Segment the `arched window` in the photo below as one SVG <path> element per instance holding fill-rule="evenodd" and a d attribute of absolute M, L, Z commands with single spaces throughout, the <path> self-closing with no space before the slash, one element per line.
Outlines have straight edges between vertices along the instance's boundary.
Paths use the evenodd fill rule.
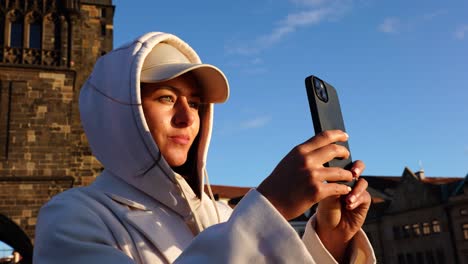
<path fill-rule="evenodd" d="M 23 17 L 21 13 L 17 10 L 12 10 L 14 11 L 9 12 L 7 16 L 9 21 L 9 34 L 6 35 L 10 38 L 8 42 L 10 47 L 17 48 L 22 48 L 23 46 L 24 24 Z"/>
<path fill-rule="evenodd" d="M 13 47 L 19 48 L 23 47 L 23 34 L 24 26 L 23 21 L 15 20 L 17 21 L 15 21 L 11 23 L 10 36 L 10 46 Z"/>
<path fill-rule="evenodd" d="M 36 11 L 32 11 L 32 12 L 26 15 L 26 19 L 25 19 L 27 24 L 26 31 L 26 36 L 28 36 L 27 42 L 25 46 L 28 48 L 37 49 L 41 49 L 42 47 L 42 19 L 41 15 L 37 12 Z"/>
<path fill-rule="evenodd" d="M 37 22 L 31 23 L 29 26 L 29 48 L 40 49 L 42 48 L 42 43 L 41 39 L 42 33 L 42 26 L 40 22 L 38 20 Z"/>

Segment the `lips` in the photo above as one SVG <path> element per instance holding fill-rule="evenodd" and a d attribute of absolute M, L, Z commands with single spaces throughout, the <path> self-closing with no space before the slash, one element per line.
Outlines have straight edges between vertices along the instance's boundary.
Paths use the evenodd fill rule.
<path fill-rule="evenodd" d="M 173 142 L 177 144 L 184 145 L 190 144 L 190 137 L 185 135 L 176 135 L 174 136 L 169 136 L 169 139 Z"/>

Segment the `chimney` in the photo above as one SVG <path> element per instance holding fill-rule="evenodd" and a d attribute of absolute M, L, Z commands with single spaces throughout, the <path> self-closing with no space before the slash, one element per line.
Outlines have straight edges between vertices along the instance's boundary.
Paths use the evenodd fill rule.
<path fill-rule="evenodd" d="M 425 178 L 424 169 L 420 169 L 419 171 L 415 173 L 415 174 L 419 180 L 424 180 Z"/>

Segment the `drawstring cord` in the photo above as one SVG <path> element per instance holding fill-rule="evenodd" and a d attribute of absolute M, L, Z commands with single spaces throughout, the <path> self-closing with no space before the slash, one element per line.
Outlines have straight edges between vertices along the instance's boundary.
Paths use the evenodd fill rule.
<path fill-rule="evenodd" d="M 209 182 L 208 175 L 206 168 L 204 168 L 204 174 L 207 187 L 209 195 L 215 209 L 217 217 L 218 223 L 221 223 L 221 220 L 218 208 L 212 191 L 211 188 L 211 186 Z"/>
<path fill-rule="evenodd" d="M 208 191 L 208 194 L 213 204 L 216 214 L 218 224 L 219 223 L 221 223 L 221 219 L 217 204 L 212 191 L 211 186 L 209 182 L 208 174 L 206 168 L 204 168 L 203 171 L 204 176 L 206 183 Z M 191 202 L 188 203 L 191 213 L 191 215 L 193 218 L 195 226 L 198 229 L 196 233 L 194 233 L 195 235 L 201 232 L 204 228 L 196 212 L 192 206 Z M 187 199 L 184 192 L 182 190 L 182 195 Z"/>

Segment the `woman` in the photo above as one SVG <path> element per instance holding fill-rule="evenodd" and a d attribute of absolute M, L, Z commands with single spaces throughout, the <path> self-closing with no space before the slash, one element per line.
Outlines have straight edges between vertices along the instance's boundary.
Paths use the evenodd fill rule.
<path fill-rule="evenodd" d="M 321 166 L 328 160 L 349 155 L 347 150 L 332 143 L 347 140 L 347 135 L 340 131 L 330 131 L 317 136 L 294 148 L 278 165 L 259 187 L 250 191 L 231 213 L 230 208 L 209 198 L 203 191 L 206 174 L 205 166 L 213 119 L 213 104 L 226 101 L 229 93 L 228 83 L 223 73 L 215 67 L 201 62 L 198 56 L 190 46 L 174 35 L 153 31 L 109 53 L 98 61 L 91 75 L 81 90 L 80 107 L 83 126 L 93 152 L 105 169 L 90 186 L 70 190 L 56 196 L 41 209 L 37 225 L 34 258 L 34 263 L 115 263 L 171 263 L 175 262 L 218 263 L 333 263 L 346 261 L 371 263 L 376 261 L 369 243 L 361 230 L 370 202 L 365 180 L 359 179 L 353 191 L 346 186 L 324 181 L 348 181 L 358 178 L 365 165 L 358 161 L 351 171 Z M 302 241 L 286 220 L 299 215 L 321 200 L 317 214 L 308 225 Z M 340 198 L 344 194 L 346 206 L 341 206 Z"/>

